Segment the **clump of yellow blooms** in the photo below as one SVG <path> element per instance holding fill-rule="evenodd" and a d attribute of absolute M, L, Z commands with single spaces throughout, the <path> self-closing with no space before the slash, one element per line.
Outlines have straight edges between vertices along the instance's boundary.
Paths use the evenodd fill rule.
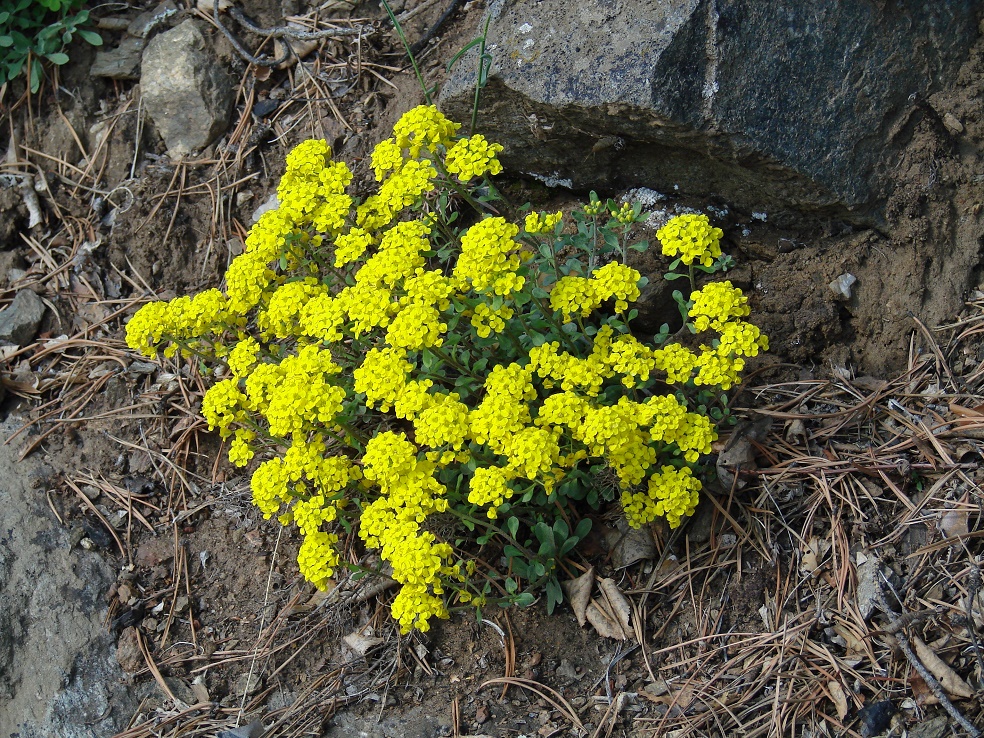
<path fill-rule="evenodd" d="M 723 230 L 711 226 L 708 217 L 702 214 L 685 214 L 672 219 L 656 233 L 662 245 L 662 253 L 667 256 L 679 257 L 683 264 L 690 265 L 696 262 L 706 267 L 710 267 L 715 259 L 721 255 L 720 240 L 723 235 Z"/>
<path fill-rule="evenodd" d="M 639 208 L 596 199 L 573 215 L 578 233 L 570 234 L 563 213 L 529 213 L 522 227 L 486 210 L 474 192 L 500 170 L 501 147 L 479 135 L 459 137 L 458 126 L 430 105 L 406 113 L 370 156 L 378 189 L 361 199 L 349 191 L 353 174 L 323 140 L 304 141 L 290 152 L 277 192 L 280 205 L 259 218 L 225 275 L 225 287 L 142 307 L 127 325 L 127 343 L 147 356 L 199 355 L 207 364 L 224 366 L 202 399 L 202 417 L 227 443 L 230 462 L 251 469 L 252 498 L 264 515 L 296 527 L 301 536 L 298 569 L 314 586 L 325 589 L 342 561 L 340 537 L 352 529 L 401 586 L 391 609 L 402 630 L 426 630 L 456 602 L 482 606 L 491 590 L 475 583 L 476 562 L 438 533 L 437 516 L 492 533 L 567 530 L 556 516 L 582 499 L 600 506 L 591 471 L 604 464 L 619 478 L 624 515 L 637 528 L 663 517 L 673 528 L 694 511 L 701 485 L 695 472 L 717 438 L 716 425 L 706 413 L 710 388 L 720 393 L 738 382 L 746 359 L 769 347 L 765 336 L 750 322 L 747 297 L 729 282 L 707 282 L 686 301 L 687 325 L 705 339 L 696 351 L 663 337 L 654 345 L 633 335 L 629 326 L 644 280 L 625 260 L 625 245 Z M 707 268 L 721 256 L 720 232 L 703 215 L 676 217 L 657 233 L 665 254 Z M 588 264 L 556 256 L 564 249 L 586 252 Z M 459 219 L 462 204 L 473 206 L 475 216 Z"/>

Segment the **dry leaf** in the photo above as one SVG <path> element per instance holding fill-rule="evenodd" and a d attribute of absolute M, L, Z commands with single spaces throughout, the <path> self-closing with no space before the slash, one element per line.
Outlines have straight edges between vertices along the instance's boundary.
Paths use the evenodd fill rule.
<path fill-rule="evenodd" d="M 950 412 L 961 417 L 981 417 L 984 413 L 984 406 L 978 406 L 974 408 L 968 408 L 952 402 L 948 404 Z"/>
<path fill-rule="evenodd" d="M 910 640 L 918 657 L 926 668 L 941 684 L 948 693 L 957 697 L 970 698 L 975 694 L 968 684 L 926 644 L 916 636 L 911 636 Z"/>
<path fill-rule="evenodd" d="M 879 579 L 882 567 L 881 560 L 872 554 L 866 560 L 857 567 L 858 584 L 855 597 L 858 609 L 863 619 L 867 621 L 876 610 L 878 606 L 878 601 L 881 594 L 881 584 Z"/>
<path fill-rule="evenodd" d="M 785 434 L 785 440 L 791 444 L 795 444 L 800 442 L 806 446 L 808 442 L 808 436 L 805 424 L 801 419 L 797 418 L 788 423 Z"/>
<path fill-rule="evenodd" d="M 599 583 L 599 597 L 589 604 L 586 611 L 586 618 L 601 636 L 618 640 L 626 640 L 632 637 L 634 632 L 629 623 L 631 612 L 631 605 L 625 595 L 620 592 L 613 579 L 601 579 Z"/>
<path fill-rule="evenodd" d="M 206 686 L 201 680 L 200 675 L 191 683 L 191 690 L 199 704 L 211 702 L 210 696 Z"/>
<path fill-rule="evenodd" d="M 808 542 L 802 554 L 800 562 L 800 572 L 806 575 L 816 574 L 821 567 L 821 562 L 825 557 L 830 547 L 829 541 L 814 536 Z"/>
<path fill-rule="evenodd" d="M 370 649 L 383 643 L 383 638 L 368 636 L 357 632 L 353 632 L 343 637 L 343 643 L 354 652 L 361 656 L 365 656 Z"/>
<path fill-rule="evenodd" d="M 586 622 L 586 611 L 589 605 L 594 576 L 593 566 L 578 578 L 563 582 L 562 587 L 567 598 L 571 605 L 580 626 L 584 626 Z"/>
<path fill-rule="evenodd" d="M 827 687 L 836 710 L 837 715 L 839 720 L 843 721 L 848 712 L 848 702 L 847 697 L 841 685 L 838 681 L 832 680 L 827 683 Z"/>
<path fill-rule="evenodd" d="M 910 675 L 910 687 L 915 701 L 918 706 L 923 707 L 938 704 L 939 700 L 933 693 L 923 678 L 914 669 Z"/>
<path fill-rule="evenodd" d="M 965 495 L 963 499 L 953 508 L 945 510 L 942 515 L 939 523 L 939 527 L 941 531 L 946 538 L 951 538 L 959 536 L 966 536 L 969 532 L 968 524 L 969 508 L 967 504 L 969 498 Z"/>

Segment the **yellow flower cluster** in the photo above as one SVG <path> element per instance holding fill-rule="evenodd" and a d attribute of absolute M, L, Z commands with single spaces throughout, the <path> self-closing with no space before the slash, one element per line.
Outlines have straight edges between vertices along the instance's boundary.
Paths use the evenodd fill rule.
<path fill-rule="evenodd" d="M 560 210 L 553 214 L 549 214 L 542 212 L 534 212 L 527 215 L 525 219 L 524 230 L 530 234 L 548 234 L 553 233 L 557 224 L 561 222 L 563 214 Z"/>
<path fill-rule="evenodd" d="M 702 214 L 686 214 L 673 218 L 657 232 L 657 238 L 662 246 L 662 253 L 667 256 L 680 258 L 682 263 L 689 266 L 696 261 L 706 267 L 710 267 L 716 258 L 721 256 L 720 240 L 723 235 L 723 230 L 711 226 L 708 217 Z"/>
<path fill-rule="evenodd" d="M 520 256 L 517 252 L 521 245 L 513 239 L 518 234 L 519 228 L 500 217 L 490 217 L 480 221 L 469 229 L 461 238 L 461 252 L 452 273 L 461 286 L 470 283 L 472 290 L 484 294 L 509 295 L 522 289 L 526 278 L 517 274 L 521 264 Z"/>
<path fill-rule="evenodd" d="M 464 182 L 489 174 L 494 175 L 501 173 L 503 167 L 496 157 L 504 148 L 499 144 L 490 144 L 480 133 L 469 138 L 460 140 L 447 151 L 446 165 L 447 171 L 458 176 L 459 181 Z"/>
<path fill-rule="evenodd" d="M 574 316 L 587 317 L 593 311 L 600 307 L 606 300 L 615 298 L 615 311 L 623 312 L 628 308 L 628 304 L 638 299 L 640 295 L 639 283 L 641 276 L 638 271 L 626 265 L 615 262 L 610 263 L 593 271 L 590 278 L 567 276 L 559 279 L 550 292 L 550 302 L 551 308 L 562 313 L 565 322 L 570 322 Z"/>
<path fill-rule="evenodd" d="M 369 548 L 380 549 L 380 557 L 392 566 L 394 579 L 403 585 L 390 610 L 405 634 L 414 628 L 427 632 L 431 617 L 448 618 L 448 612 L 442 598 L 444 581 L 448 578 L 462 578 L 458 568 L 449 564 L 453 552 L 449 544 L 437 542 L 433 533 L 421 530 L 428 515 L 447 510 L 446 489 L 433 478 L 434 465 L 429 461 L 418 459 L 417 449 L 404 435 L 387 431 L 378 434 L 367 444 L 363 459 L 363 476 L 380 487 L 381 495 L 362 510 L 359 535 Z"/>
<path fill-rule="evenodd" d="M 228 442 L 229 461 L 238 466 L 256 465 L 250 481 L 254 502 L 264 515 L 296 526 L 303 539 L 297 559 L 302 576 L 323 590 L 339 564 L 337 526 L 358 522 L 358 536 L 388 564 L 401 587 L 391 609 L 402 630 L 427 630 L 431 619 L 448 617 L 444 588 L 470 574 L 427 520 L 452 506 L 470 515 L 477 505 L 493 520 L 508 501 L 535 488 L 550 495 L 581 462 L 608 464 L 621 482 L 626 516 L 636 527 L 664 515 L 673 527 L 694 510 L 700 485 L 688 466 L 710 452 L 716 429 L 702 412 L 691 412 L 684 397 L 696 386 L 731 387 L 750 358 L 769 345 L 751 322 L 746 298 L 728 282 L 710 284 L 692 293 L 690 316 L 697 330 L 716 332 L 697 352 L 672 343 L 656 349 L 627 334 L 624 322 L 601 318 L 596 329 L 582 321 L 609 301 L 618 314 L 640 297 L 640 272 L 613 260 L 584 277 L 556 275 L 543 308 L 544 265 L 520 244 L 520 227 L 497 216 L 479 218 L 451 242 L 451 222 L 443 222 L 452 175 L 463 183 L 501 171 L 500 147 L 479 135 L 459 139 L 458 126 L 429 105 L 407 112 L 370 156 L 378 189 L 360 202 L 346 193 L 353 175 L 323 141 L 306 141 L 291 151 L 278 190 L 279 206 L 260 217 L 227 272 L 225 288 L 142 307 L 127 326 L 128 345 L 150 357 L 165 343 L 165 353 L 194 352 L 227 362 L 229 371 L 209 388 L 202 401 L 203 418 Z M 660 231 L 665 251 L 675 249 L 685 263 L 710 263 L 719 253 L 720 232 L 699 217 L 683 216 Z M 521 237 L 527 242 L 562 240 L 562 212 L 528 214 Z M 627 204 L 610 212 L 617 223 L 631 224 L 635 211 Z M 594 196 L 584 211 L 594 218 L 607 207 Z M 652 394 L 656 380 L 675 386 L 678 394 Z M 278 456 L 253 461 L 259 451 L 278 447 Z"/>
<path fill-rule="evenodd" d="M 622 505 L 631 526 L 639 528 L 661 516 L 666 518 L 671 528 L 677 528 L 684 517 L 692 515 L 698 503 L 701 486 L 700 481 L 694 477 L 689 466 L 678 470 L 668 465 L 663 467 L 659 473 L 650 476 L 647 493 L 623 493 Z"/>
<path fill-rule="evenodd" d="M 174 356 L 183 345 L 186 356 L 196 352 L 212 355 L 221 355 L 222 343 L 202 340 L 206 335 L 220 333 L 226 328 L 244 325 L 242 317 L 237 314 L 221 291 L 211 288 L 192 297 L 183 296 L 167 302 L 152 302 L 141 307 L 128 322 L 126 329 L 126 341 L 130 347 L 148 357 L 156 356 L 159 344 L 166 337 L 173 342 L 165 349 L 165 357 Z"/>
<path fill-rule="evenodd" d="M 486 303 L 480 303 L 475 308 L 469 321 L 476 330 L 477 335 L 483 338 L 487 338 L 493 333 L 498 333 L 505 329 L 506 321 L 510 320 L 514 314 L 513 309 L 505 305 L 496 310 Z"/>
<path fill-rule="evenodd" d="M 750 314 L 750 309 L 747 304 L 747 300 L 740 289 L 734 287 L 730 281 L 708 283 L 700 290 L 693 292 L 690 297 L 693 304 L 689 312 L 689 316 L 694 319 L 694 327 L 699 332 L 706 331 L 709 327 L 719 331 L 729 319 L 745 317 Z"/>
<path fill-rule="evenodd" d="M 336 519 L 339 511 L 345 504 L 343 490 L 352 482 L 360 478 L 360 472 L 348 458 L 330 455 L 321 436 L 316 433 L 309 442 L 297 436 L 283 457 L 276 457 L 261 464 L 250 479 L 254 502 L 267 519 L 278 513 L 286 506 L 286 511 L 279 515 L 282 523 L 296 522 L 304 538 L 297 558 L 302 575 L 320 589 L 326 589 L 339 558 L 335 545 L 338 536 L 322 531 L 322 525 Z"/>

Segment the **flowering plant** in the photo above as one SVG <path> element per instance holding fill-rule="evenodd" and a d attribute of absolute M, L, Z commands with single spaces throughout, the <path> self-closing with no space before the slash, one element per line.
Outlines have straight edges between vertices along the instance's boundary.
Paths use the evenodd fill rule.
<path fill-rule="evenodd" d="M 401 586 L 391 610 L 404 632 L 448 615 L 450 605 L 533 602 L 532 591 L 545 586 L 550 609 L 563 598 L 557 578 L 559 563 L 591 528 L 576 502 L 598 507 L 617 490 L 629 524 L 640 527 L 662 516 L 674 528 L 695 509 L 701 484 L 694 472 L 716 438 L 715 421 L 723 416 L 720 393 L 738 381 L 746 358 L 767 347 L 766 337 L 744 319 L 750 313 L 745 296 L 728 282 L 710 282 L 683 303 L 688 328 L 712 337 L 695 351 L 671 339 L 665 326 L 650 347 L 633 336 L 629 326 L 644 278 L 626 262 L 629 232 L 641 209 L 596 198 L 570 215 L 530 212 L 521 226 L 493 212 L 494 191 L 486 177 L 500 172 L 499 146 L 478 135 L 458 137 L 458 126 L 429 105 L 408 111 L 370 158 L 379 190 L 361 200 L 347 193 L 353 175 L 322 140 L 304 141 L 291 152 L 278 191 L 279 207 L 262 215 L 225 274 L 225 288 L 143 306 L 127 324 L 127 343 L 147 355 L 197 354 L 214 371 L 214 381 L 202 400 L 202 416 L 229 442 L 228 457 L 235 466 L 252 466 L 252 497 L 264 515 L 297 526 L 303 538 L 298 558 L 301 573 L 318 588 L 326 588 L 340 560 L 339 534 L 355 532 Z M 680 216 L 657 233 L 665 253 L 710 272 L 721 264 L 720 233 L 704 216 Z M 476 547 L 497 543 L 509 563 L 509 577 L 482 570 Z M 718 406 L 708 409 L 708 390 L 715 390 Z"/>

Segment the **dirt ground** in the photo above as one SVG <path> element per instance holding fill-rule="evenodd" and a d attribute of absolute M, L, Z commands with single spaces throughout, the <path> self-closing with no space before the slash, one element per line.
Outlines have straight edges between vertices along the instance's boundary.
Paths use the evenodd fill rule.
<path fill-rule="evenodd" d="M 3 539 L 8 551 L 42 538 L 100 592 L 72 605 L 102 629 L 79 637 L 102 650 L 69 652 L 61 682 L 29 664 L 47 648 L 0 617 L 0 734 L 40 735 L 46 706 L 70 688 L 91 692 L 84 677 L 103 659 L 104 702 L 75 702 L 77 735 L 205 736 L 260 720 L 267 732 L 225 733 L 241 736 L 883 735 L 963 735 L 932 687 L 905 654 L 898 622 L 872 611 L 872 576 L 890 580 L 905 611 L 918 614 L 909 638 L 937 653 L 963 687 L 930 669 L 968 720 L 984 726 L 979 698 L 984 669 L 976 643 L 981 461 L 981 279 L 984 38 L 954 80 L 913 114 L 883 227 L 863 231 L 837 222 L 794 233 L 716 204 L 715 218 L 740 266 L 729 278 L 750 295 L 755 322 L 770 336 L 771 348 L 734 402 L 762 412 L 733 434 L 748 472 L 732 489 L 711 488 L 681 537 L 654 526 L 655 556 L 616 569 L 617 512 L 599 517 L 571 572 L 592 566 L 631 599 L 633 637 L 618 642 L 580 625 L 567 605 L 549 617 L 542 603 L 524 610 L 456 614 L 425 635 L 399 636 L 389 617 L 385 585 L 343 579 L 327 594 L 315 592 L 296 572 L 297 539 L 252 508 L 247 476 L 223 462 L 223 449 L 196 414 L 205 383 L 193 366 L 171 361 L 151 366 L 124 348 L 123 321 L 143 302 L 215 286 L 246 235 L 253 211 L 274 190 L 286 151 L 306 137 L 325 137 L 363 180 L 369 175 L 366 153 L 421 95 L 378 8 L 360 5 L 341 15 L 372 20 L 378 30 L 357 49 L 332 40 L 300 67 L 256 72 L 219 36 L 216 44 L 242 79 L 232 131 L 194 160 L 171 162 L 152 127 L 139 124 L 136 86 L 88 77 L 93 52 L 79 47 L 57 81 L 34 97 L 9 84 L 0 102 L 8 144 L 4 175 L 43 177 L 43 222 L 34 227 L 17 183 L 0 187 L 0 301 L 6 305 L 24 287 L 35 291 L 49 308 L 35 343 L 0 354 L 10 474 L 35 513 L 17 518 L 23 536 Z M 421 57 L 427 80 L 440 84 L 445 62 L 474 36 L 483 6 L 468 2 Z M 33 632 L 63 633 L 64 595 L 14 599 L 7 559 L 0 561 L 10 607 L 22 608 Z M 515 202 L 547 208 L 572 198 L 505 175 L 502 188 Z M 405 23 L 411 41 L 436 21 L 443 9 L 434 4 Z M 251 0 L 243 9 L 265 24 L 279 21 L 279 3 Z M 839 299 L 827 284 L 848 272 L 858 278 L 851 299 Z M 661 259 L 643 254 L 639 265 L 658 278 Z M 704 209 L 709 203 L 679 198 L 663 207 Z M 264 100 L 282 101 L 273 114 L 252 115 Z M 963 123 L 959 134 L 942 124 L 947 112 Z M 316 8 L 297 0 L 291 12 L 304 17 Z M 324 105 L 336 83 L 352 90 Z"/>

